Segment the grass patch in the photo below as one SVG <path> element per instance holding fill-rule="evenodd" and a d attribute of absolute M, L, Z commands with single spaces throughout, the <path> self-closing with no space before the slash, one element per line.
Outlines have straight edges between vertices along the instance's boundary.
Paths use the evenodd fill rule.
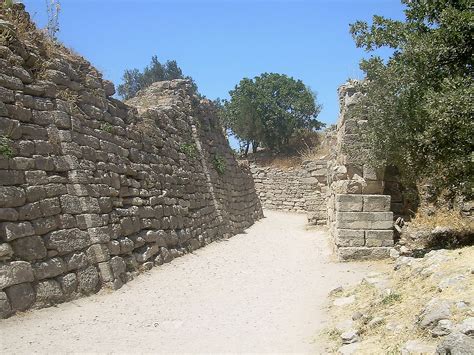
<path fill-rule="evenodd" d="M 215 169 L 219 175 L 223 175 L 225 173 L 226 169 L 226 162 L 225 158 L 218 154 L 217 153 L 214 157 L 212 162 Z"/>
<path fill-rule="evenodd" d="M 13 157 L 14 155 L 13 150 L 11 146 L 12 142 L 7 136 L 0 136 L 0 156 L 1 156 L 8 159 Z"/>
<path fill-rule="evenodd" d="M 382 305 L 390 305 L 401 301 L 402 297 L 399 293 L 391 293 L 383 298 L 381 302 Z"/>

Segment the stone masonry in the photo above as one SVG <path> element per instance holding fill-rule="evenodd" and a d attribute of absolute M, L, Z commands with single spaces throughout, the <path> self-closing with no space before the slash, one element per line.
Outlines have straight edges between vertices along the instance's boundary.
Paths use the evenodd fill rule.
<path fill-rule="evenodd" d="M 279 168 L 272 166 L 261 166 L 254 162 L 251 165 L 251 171 L 254 178 L 256 191 L 264 208 L 272 210 L 277 210 L 307 213 L 308 217 L 308 223 L 317 225 L 326 224 L 327 216 L 327 209 L 326 202 L 328 189 L 327 188 L 327 160 L 317 160 L 315 161 L 305 161 L 299 166 L 286 169 Z"/>
<path fill-rule="evenodd" d="M 328 200 L 328 227 L 334 239 L 338 254 L 341 260 L 362 259 L 373 259 L 387 257 L 390 249 L 393 245 L 393 212 L 391 212 L 391 196 L 384 194 L 385 188 L 384 172 L 376 170 L 364 164 L 364 156 L 369 148 L 363 140 L 361 133 L 367 121 L 352 114 L 351 108 L 360 96 L 351 82 L 350 82 L 340 87 L 339 92 L 341 110 L 337 126 L 337 143 L 334 148 L 333 159 L 328 164 L 329 195 Z"/>
<path fill-rule="evenodd" d="M 21 5 L 15 5 L 12 17 L 6 12 L 0 13 L 0 28 L 4 41 L 0 49 L 0 317 L 7 317 L 18 311 L 48 306 L 94 293 L 103 287 L 118 288 L 135 277 L 141 271 L 170 261 L 220 238 L 231 236 L 242 231 L 263 216 L 249 167 L 237 163 L 217 121 L 211 102 L 195 97 L 190 82 L 183 80 L 157 83 L 126 104 L 113 98 L 115 91 L 113 84 L 102 79 L 101 74 L 85 60 L 46 39 L 33 25 Z"/>

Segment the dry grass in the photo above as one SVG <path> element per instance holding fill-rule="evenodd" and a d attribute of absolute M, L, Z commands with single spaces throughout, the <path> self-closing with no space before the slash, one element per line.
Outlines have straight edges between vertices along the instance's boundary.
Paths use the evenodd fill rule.
<path fill-rule="evenodd" d="M 411 225 L 416 228 L 430 228 L 432 229 L 438 226 L 447 227 L 459 232 L 465 232 L 474 231 L 474 222 L 472 219 L 466 218 L 461 215 L 459 211 L 454 210 L 450 210 L 446 208 L 438 208 L 433 215 L 428 215 L 422 212 L 418 212 L 412 220 Z"/>
<path fill-rule="evenodd" d="M 326 145 L 317 145 L 319 146 L 307 147 L 307 148 L 303 150 L 298 152 L 298 153 L 300 157 L 301 161 L 309 161 L 318 160 L 325 157 L 330 153 L 330 148 Z"/>
<path fill-rule="evenodd" d="M 363 283 L 331 298 L 337 297 L 355 295 L 356 300 L 353 304 L 341 307 L 331 306 L 330 313 L 334 324 L 326 331 L 325 340 L 332 340 L 331 347 L 332 351 L 342 345 L 339 338 L 329 337 L 328 333 L 334 335 L 335 325 L 344 320 L 350 320 L 355 312 L 361 312 L 364 316 L 354 323 L 354 327 L 360 332 L 361 340 L 358 354 L 393 353 L 399 353 L 403 345 L 409 340 L 419 339 L 429 343 L 436 344 L 438 340 L 432 337 L 428 331 L 421 330 L 416 324 L 418 316 L 430 299 L 437 297 L 455 302 L 460 301 L 474 302 L 474 277 L 470 276 L 469 269 L 474 259 L 474 247 L 467 248 L 446 252 L 446 260 L 439 262 L 429 273 L 405 267 L 398 271 L 389 271 L 386 275 L 390 281 L 389 286 L 390 294 L 385 293 L 371 285 Z M 466 275 L 463 292 L 451 287 L 440 292 L 437 287 L 440 279 L 453 275 Z M 453 307 L 451 320 L 456 323 L 468 317 L 469 309 L 464 310 Z M 383 317 L 383 322 L 369 326 L 370 321 L 376 317 Z M 386 325 L 397 325 L 400 329 L 396 331 L 387 329 Z M 424 270 L 430 265 L 426 264 Z"/>

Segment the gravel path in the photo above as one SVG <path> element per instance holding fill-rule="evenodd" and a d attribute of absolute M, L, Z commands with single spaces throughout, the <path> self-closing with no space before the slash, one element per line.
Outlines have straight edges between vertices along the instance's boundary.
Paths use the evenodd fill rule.
<path fill-rule="evenodd" d="M 370 264 L 338 264 L 330 261 L 330 249 L 327 234 L 321 231 L 305 229 L 306 215 L 266 211 L 266 217 L 245 232 L 226 241 L 217 242 L 142 275 L 116 292 L 105 291 L 93 296 L 0 321 L 0 353 L 65 352 L 137 353 L 152 352 L 194 353 L 239 352 L 266 353 L 318 353 L 324 347 L 314 341 L 316 334 L 326 325 L 324 308 L 327 293 L 335 287 L 356 281 L 369 270 Z"/>

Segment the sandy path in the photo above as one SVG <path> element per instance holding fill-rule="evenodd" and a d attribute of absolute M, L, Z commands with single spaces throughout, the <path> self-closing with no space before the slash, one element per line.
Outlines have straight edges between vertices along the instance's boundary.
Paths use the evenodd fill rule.
<path fill-rule="evenodd" d="M 215 243 L 142 275 L 116 292 L 102 292 L 94 296 L 0 321 L 0 353 L 60 352 L 100 352 L 104 353 L 171 352 L 177 353 L 192 352 L 314 353 L 321 350 L 321 344 L 314 343 L 314 337 L 325 324 L 324 308 L 327 293 L 335 287 L 357 280 L 370 268 L 370 264 L 336 264 L 329 261 L 330 253 L 326 233 L 305 229 L 306 216 L 266 211 L 266 218 L 258 222 L 245 233 L 224 241 Z"/>

